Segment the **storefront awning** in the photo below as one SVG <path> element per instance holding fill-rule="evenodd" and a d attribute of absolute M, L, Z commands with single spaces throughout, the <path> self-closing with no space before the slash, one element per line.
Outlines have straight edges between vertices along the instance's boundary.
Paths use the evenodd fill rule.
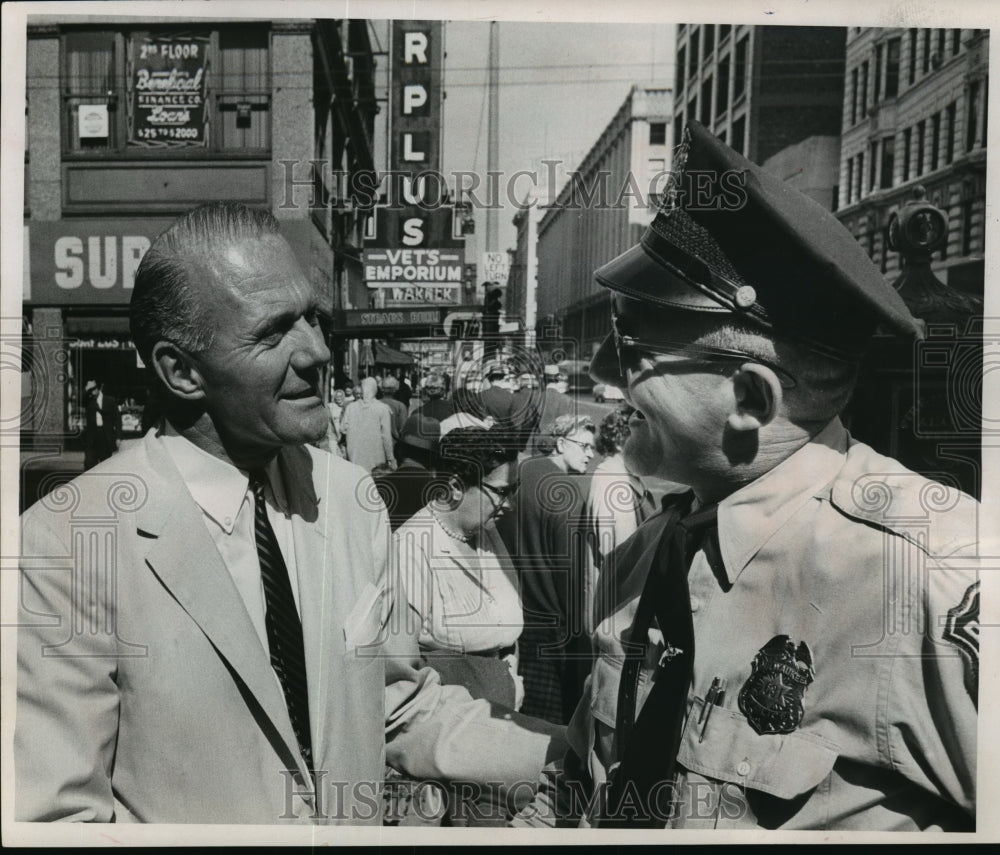
<path fill-rule="evenodd" d="M 415 364 L 414 358 L 408 354 L 383 344 L 375 342 L 374 346 L 375 352 L 375 364 L 385 366 L 411 366 Z"/>

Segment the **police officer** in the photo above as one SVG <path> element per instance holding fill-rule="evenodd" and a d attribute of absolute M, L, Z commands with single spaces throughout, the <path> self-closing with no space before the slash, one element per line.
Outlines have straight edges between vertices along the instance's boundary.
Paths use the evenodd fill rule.
<path fill-rule="evenodd" d="M 681 145 L 673 190 L 638 244 L 596 271 L 596 279 L 611 292 L 613 329 L 591 365 L 595 379 L 624 388 L 635 412 L 625 452 L 631 470 L 691 485 L 690 508 L 657 514 L 615 551 L 596 610 L 598 659 L 568 734 L 571 748 L 562 762 L 547 768 L 539 796 L 515 821 L 516 825 L 903 830 L 968 830 L 974 827 L 978 653 L 977 502 L 918 475 L 851 438 L 838 417 L 851 393 L 865 346 L 877 328 L 917 338 L 922 328 L 841 223 L 819 206 L 728 148 L 694 122 Z"/>

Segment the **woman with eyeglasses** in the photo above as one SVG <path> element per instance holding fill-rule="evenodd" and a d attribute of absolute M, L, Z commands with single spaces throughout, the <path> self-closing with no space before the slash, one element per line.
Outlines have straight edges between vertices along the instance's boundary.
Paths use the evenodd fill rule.
<path fill-rule="evenodd" d="M 512 709 L 519 709 L 524 694 L 518 673 L 516 644 L 524 625 L 515 568 L 494 524 L 506 509 L 516 487 L 516 445 L 500 431 L 465 426 L 446 433 L 439 445 L 437 475 L 427 494 L 427 504 L 393 533 L 395 559 L 407 594 L 411 616 L 419 622 L 419 643 L 422 655 L 441 675 L 443 683 L 464 685 L 474 697 L 481 697 Z"/>

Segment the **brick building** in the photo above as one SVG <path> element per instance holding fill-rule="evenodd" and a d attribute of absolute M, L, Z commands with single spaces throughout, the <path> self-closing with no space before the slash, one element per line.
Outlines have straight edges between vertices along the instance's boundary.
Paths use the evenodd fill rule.
<path fill-rule="evenodd" d="M 839 218 L 854 234 L 887 276 L 894 279 L 899 273 L 899 256 L 887 248 L 886 229 L 890 215 L 911 197 L 919 184 L 925 188 L 928 200 L 949 214 L 949 233 L 946 245 L 933 259 L 934 272 L 949 285 L 981 296 L 983 292 L 983 262 L 986 202 L 986 144 L 989 32 L 971 29 L 880 29 L 851 27 L 847 37 L 847 70 L 843 99 Z"/>
<path fill-rule="evenodd" d="M 376 106 L 371 32 L 367 21 L 303 20 L 173 22 L 165 18 L 112 19 L 92 16 L 43 15 L 29 18 L 27 36 L 27 98 L 24 218 L 26 247 L 23 307 L 27 349 L 23 379 L 22 445 L 61 453 L 79 447 L 82 422 L 81 393 L 87 379 L 104 379 L 107 391 L 122 402 L 125 437 L 138 436 L 146 379 L 128 335 L 128 305 L 136 267 L 151 241 L 179 214 L 206 200 L 233 200 L 271 209 L 310 278 L 327 292 L 331 310 L 361 284 L 357 253 L 364 232 L 360 215 L 339 204 L 336 170 L 372 169 Z"/>
<path fill-rule="evenodd" d="M 637 242 L 656 209 L 656 190 L 661 188 L 671 164 L 671 89 L 634 86 L 617 112 L 554 202 L 544 209 L 537 228 L 537 310 L 538 326 L 552 320 L 580 358 L 587 358 L 602 341 L 611 325 L 606 291 L 593 280 L 593 271 Z"/>

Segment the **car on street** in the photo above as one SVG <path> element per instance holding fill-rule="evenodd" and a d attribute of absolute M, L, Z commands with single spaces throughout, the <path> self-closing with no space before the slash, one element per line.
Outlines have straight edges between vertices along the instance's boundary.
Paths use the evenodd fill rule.
<path fill-rule="evenodd" d="M 617 387 L 611 385 L 600 383 L 596 383 L 593 388 L 593 394 L 595 402 L 602 403 L 609 401 L 624 401 L 624 396 L 622 390 Z"/>

